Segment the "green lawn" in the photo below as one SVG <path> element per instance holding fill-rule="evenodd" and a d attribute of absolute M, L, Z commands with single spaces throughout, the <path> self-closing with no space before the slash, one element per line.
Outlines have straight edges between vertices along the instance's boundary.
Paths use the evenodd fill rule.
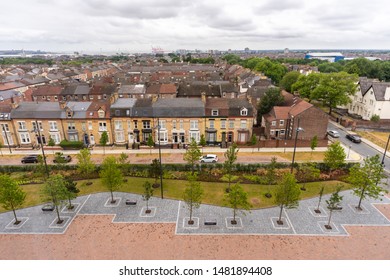
<path fill-rule="evenodd" d="M 274 196 L 269 199 L 263 195 L 269 191 L 272 195 L 276 187 L 275 185 L 270 185 L 242 184 L 243 188 L 248 194 L 248 198 L 253 208 L 261 208 L 274 206 L 273 201 Z M 227 183 L 205 182 L 201 182 L 204 192 L 202 203 L 221 206 L 225 206 L 223 199 Z M 181 200 L 187 182 L 182 180 L 172 180 L 166 179 L 163 181 L 164 187 L 164 198 L 168 198 Z M 324 193 L 330 193 L 335 190 L 335 186 L 340 181 L 326 181 L 322 182 L 306 183 L 306 191 L 301 191 L 301 199 L 311 198 L 317 196 L 322 185 L 325 187 Z M 31 185 L 25 185 L 21 186 L 27 194 L 24 206 L 25 207 L 37 205 L 43 203 L 40 194 L 41 184 L 33 184 Z M 142 194 L 143 190 L 143 183 L 147 180 L 153 183 L 152 179 L 132 177 L 127 177 L 128 181 L 118 191 L 131 193 Z M 79 195 L 87 195 L 92 193 L 107 192 L 106 188 L 101 183 L 100 179 L 92 179 L 93 184 L 89 186 L 85 185 L 85 181 L 78 181 L 77 187 L 80 189 Z M 161 190 L 160 189 L 155 189 L 154 196 L 161 197 Z M 5 211 L 0 205 L 0 213 Z M 344 184 L 346 188 L 350 188 L 350 185 Z"/>

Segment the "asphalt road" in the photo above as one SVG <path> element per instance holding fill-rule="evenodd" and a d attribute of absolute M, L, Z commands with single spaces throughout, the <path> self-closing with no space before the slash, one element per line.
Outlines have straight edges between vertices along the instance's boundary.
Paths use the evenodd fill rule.
<path fill-rule="evenodd" d="M 328 126 L 328 130 L 335 130 L 339 132 L 340 136 L 340 138 L 333 138 L 338 140 L 348 147 L 352 150 L 364 157 L 371 156 L 379 155 L 381 160 L 382 160 L 383 156 L 383 153 L 382 153 L 363 142 L 359 143 L 354 143 L 346 138 L 346 136 L 347 132 L 331 123 L 329 123 Z M 385 169 L 389 174 L 390 172 L 390 159 L 386 156 L 385 160 L 384 161 L 385 165 Z M 390 156 L 390 153 L 386 155 Z"/>

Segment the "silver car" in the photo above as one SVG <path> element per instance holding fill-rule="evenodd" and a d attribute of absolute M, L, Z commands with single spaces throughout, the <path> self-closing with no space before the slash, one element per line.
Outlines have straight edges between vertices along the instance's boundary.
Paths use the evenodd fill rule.
<path fill-rule="evenodd" d="M 201 157 L 200 160 L 201 163 L 215 163 L 219 160 L 218 159 L 217 155 L 213 154 L 208 154 L 206 155 Z"/>
<path fill-rule="evenodd" d="M 339 132 L 338 132 L 335 130 L 329 130 L 327 133 L 328 135 L 334 138 L 339 138 L 340 136 Z"/>

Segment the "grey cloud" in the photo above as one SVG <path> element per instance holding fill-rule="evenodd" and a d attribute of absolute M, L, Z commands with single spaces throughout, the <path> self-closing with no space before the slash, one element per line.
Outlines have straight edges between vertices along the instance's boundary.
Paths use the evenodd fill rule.
<path fill-rule="evenodd" d="M 304 6 L 302 1 L 290 0 L 276 0 L 278 1 L 272 0 L 267 0 L 266 3 L 257 7 L 256 11 L 261 13 L 262 12 L 271 12 L 269 13 L 276 12 L 281 12 L 286 10 L 290 10 L 299 9 L 303 7 Z"/>
<path fill-rule="evenodd" d="M 182 8 L 187 5 L 190 1 L 184 0 L 185 1 L 165 0 L 134 0 L 130 1 L 110 0 L 89 0 L 81 2 L 82 8 L 85 13 L 94 16 L 101 16 L 105 17 L 116 16 L 125 18 L 144 19 L 150 19 L 171 18 L 177 16 Z"/>

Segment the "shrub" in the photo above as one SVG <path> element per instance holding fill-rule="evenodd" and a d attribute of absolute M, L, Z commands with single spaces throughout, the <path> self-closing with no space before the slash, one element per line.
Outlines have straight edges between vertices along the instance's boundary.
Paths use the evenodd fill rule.
<path fill-rule="evenodd" d="M 372 116 L 370 120 L 373 122 L 379 122 L 380 120 L 380 116 L 375 114 L 373 115 Z"/>
<path fill-rule="evenodd" d="M 72 141 L 62 140 L 59 145 L 64 149 L 80 149 L 84 147 L 84 143 L 81 141 Z"/>

